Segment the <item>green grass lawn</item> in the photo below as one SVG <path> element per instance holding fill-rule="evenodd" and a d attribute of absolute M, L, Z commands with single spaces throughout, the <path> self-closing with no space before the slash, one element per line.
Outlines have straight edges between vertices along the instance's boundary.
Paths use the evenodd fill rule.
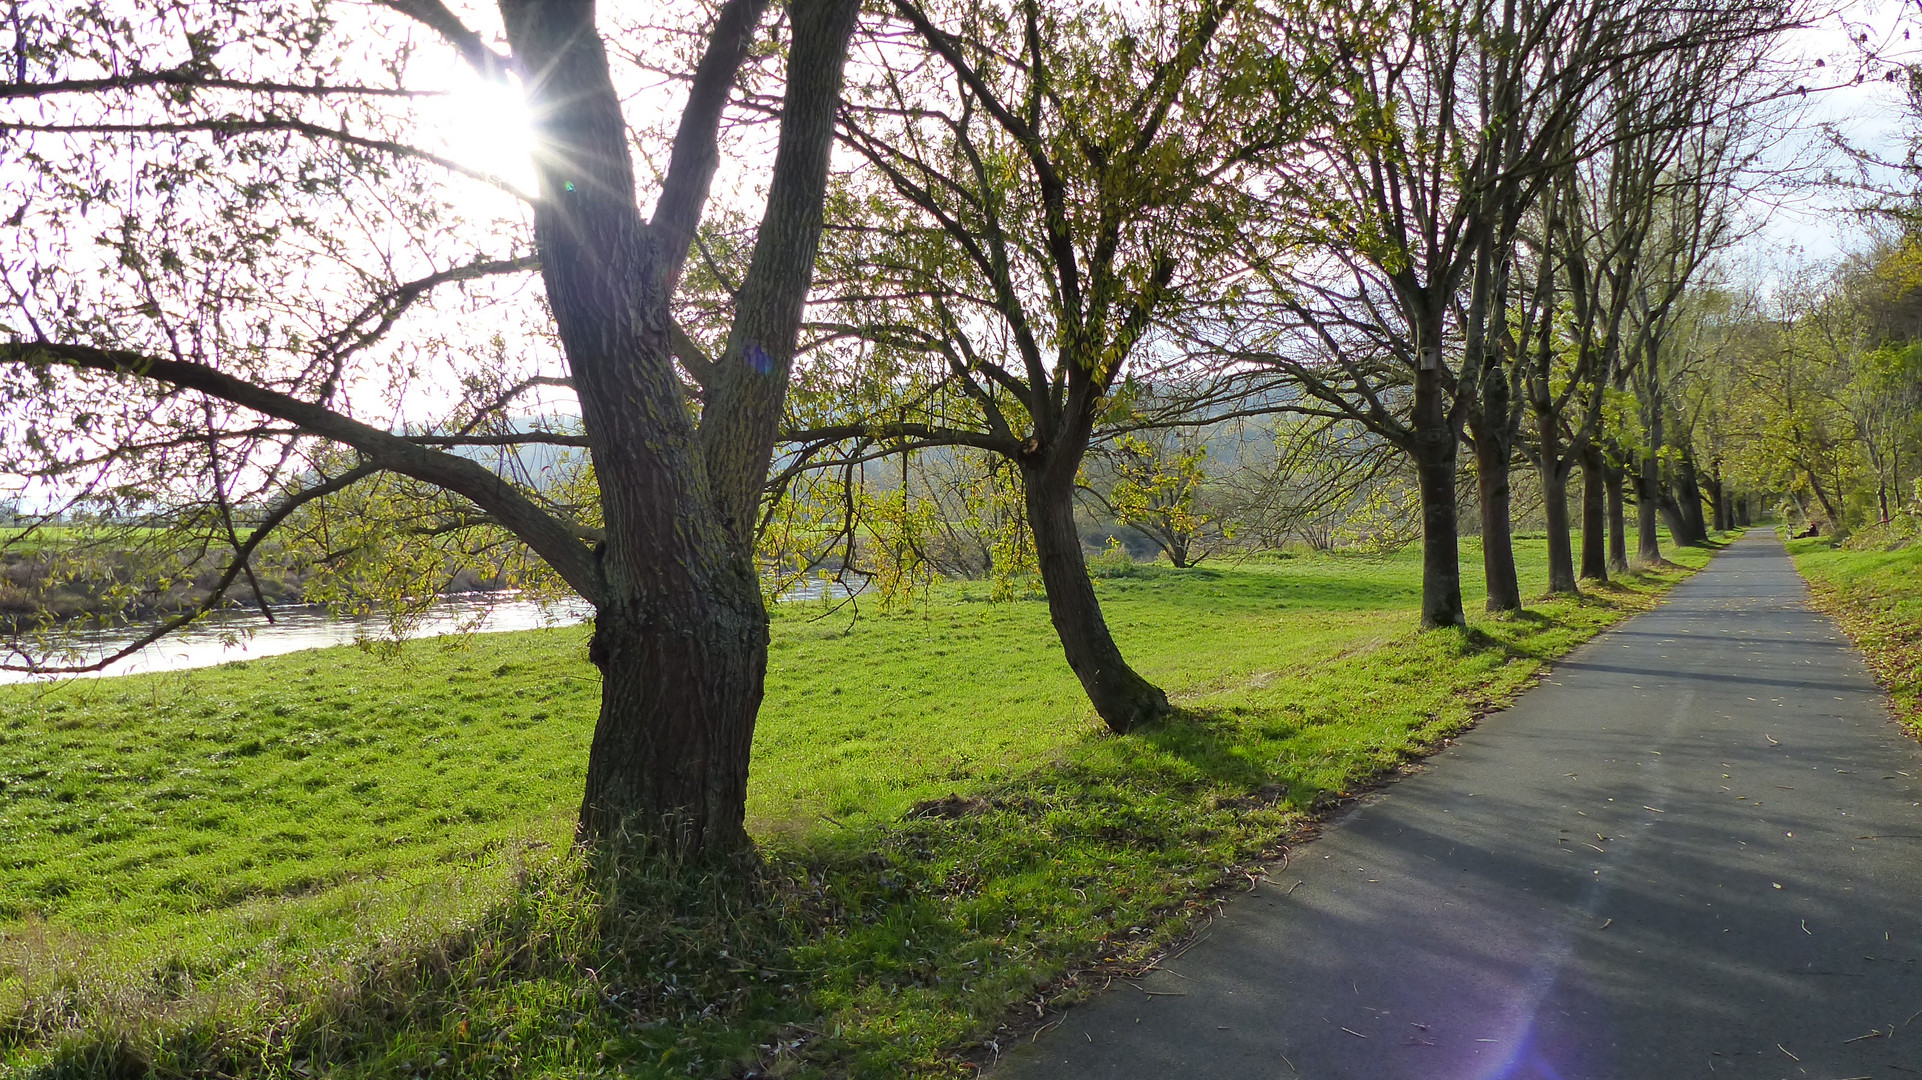
<path fill-rule="evenodd" d="M 1140 671 L 1169 690 L 1180 715 L 1134 736 L 1106 735 L 1060 656 L 1042 601 L 987 603 L 985 586 L 949 585 L 906 614 L 785 604 L 776 612 L 766 701 L 755 744 L 749 815 L 762 850 L 752 863 L 674 868 L 616 856 L 587 861 L 567 845 L 599 689 L 580 627 L 413 645 L 393 659 L 347 647 L 197 671 L 0 689 L 0 1063 L 0 1075 L 491 1076 L 585 1075 L 969 1075 L 962 1058 L 1019 1016 L 1145 962 L 1331 802 L 1403 766 L 1525 686 L 1539 665 L 1652 599 L 1681 572 L 1637 576 L 1503 620 L 1472 617 L 1468 631 L 1418 632 L 1419 555 L 1304 556 L 1186 570 L 1152 567 L 1096 582 L 1117 639 Z M 1518 542 L 1525 591 L 1547 580 L 1541 543 Z M 1697 567 L 1709 553 L 1678 548 L 1670 557 Z"/>
<path fill-rule="evenodd" d="M 1787 542 L 1797 567 L 1811 586 L 1811 596 L 1816 605 L 1834 617 L 1859 648 L 1891 698 L 1898 718 L 1913 732 L 1922 736 L 1922 547 L 1913 545 L 1890 551 L 1836 549 L 1823 537 Z"/>

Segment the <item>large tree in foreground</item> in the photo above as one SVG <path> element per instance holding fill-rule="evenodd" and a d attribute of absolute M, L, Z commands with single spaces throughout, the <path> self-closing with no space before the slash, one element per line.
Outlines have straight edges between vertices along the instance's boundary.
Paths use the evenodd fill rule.
<path fill-rule="evenodd" d="M 729 300 L 720 347 L 703 351 L 678 326 L 684 268 L 698 237 L 743 66 L 762 53 L 768 0 L 730 0 L 684 19 L 685 103 L 644 187 L 637 180 L 631 130 L 592 0 L 499 0 L 501 51 L 438 0 L 387 0 L 373 9 L 311 5 L 159 4 L 134 24 L 103 10 L 16 12 L 9 108 L 0 124 L 25 202 L 10 222 L 8 341 L 0 350 L 8 471 L 120 490 L 144 507 L 166 494 L 211 489 L 234 553 L 221 588 L 246 577 L 248 559 L 278 526 L 377 477 L 401 477 L 437 493 L 438 528 L 487 528 L 511 534 L 595 609 L 591 658 L 603 674 L 602 706 L 589 757 L 580 822 L 592 837 L 627 829 L 689 852 L 741 845 L 749 749 L 762 692 L 769 624 L 753 559 L 755 513 L 777 431 L 819 234 L 840 86 L 858 0 L 794 0 L 782 11 L 786 40 L 775 154 L 759 225 L 739 241 L 751 254 Z M 424 145 L 415 59 L 449 50 L 486 80 L 518 80 L 533 120 L 538 190 L 489 228 L 438 186 L 455 176 L 513 189 Z M 485 284 L 537 266 L 545 289 L 527 342 L 557 341 L 563 368 L 480 394 L 486 363 L 460 392 L 431 385 L 440 354 L 489 343 L 445 308 L 403 347 L 405 317 L 451 286 Z M 528 441 L 575 443 L 589 451 L 595 498 L 582 512 L 453 450 Z M 485 433 L 482 422 L 529 384 L 571 385 L 581 418 L 573 434 Z M 438 396 L 449 421 L 420 419 Z M 492 347 L 504 355 L 516 342 L 496 331 Z M 389 54 L 367 56 L 369 43 L 392 41 Z"/>

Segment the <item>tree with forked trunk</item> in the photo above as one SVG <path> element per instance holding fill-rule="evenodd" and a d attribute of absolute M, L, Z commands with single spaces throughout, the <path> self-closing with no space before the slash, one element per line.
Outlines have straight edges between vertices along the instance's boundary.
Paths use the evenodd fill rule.
<path fill-rule="evenodd" d="M 183 490 L 212 491 L 234 555 L 210 606 L 245 575 L 257 545 L 303 511 L 379 475 L 406 477 L 439 493 L 439 527 L 507 534 L 595 609 L 591 649 L 604 686 L 579 819 L 588 838 L 626 831 L 688 854 L 741 847 L 750 742 L 762 693 L 769 628 L 753 555 L 757 506 L 775 442 L 822 222 L 830 152 L 857 0 L 796 0 L 785 7 L 785 75 L 765 205 L 716 350 L 704 352 L 680 326 L 684 273 L 723 154 L 724 122 L 745 67 L 761 49 L 767 0 L 727 0 L 684 27 L 700 53 L 645 216 L 622 95 L 592 0 L 499 0 L 502 51 L 437 0 L 384 0 L 353 25 L 296 6 L 157 4 L 148 24 L 15 19 L 20 69 L 1 128 L 34 176 L 14 230 L 56 220 L 84 230 L 116 199 L 124 212 L 98 234 L 115 256 L 98 266 L 64 261 L 58 244 L 17 243 L 27 265 L 8 264 L 11 339 L 0 347 L 0 381 L 9 425 L 34 437 L 8 443 L 9 469 L 64 482 L 89 471 L 128 505 L 151 507 Z M 532 194 L 410 140 L 434 91 L 409 86 L 407 35 L 417 30 L 436 38 L 486 81 L 519 83 L 535 134 Z M 489 382 L 486 331 L 475 344 L 450 310 L 407 345 L 408 320 L 449 292 L 539 268 L 545 304 L 523 344 L 555 343 L 559 368 L 461 399 L 450 422 L 419 420 L 426 368 L 465 346 L 478 354 L 474 386 Z M 544 443 L 584 448 L 591 463 L 592 505 L 568 505 L 458 451 Z M 488 425 L 525 389 L 558 383 L 572 390 L 581 418 L 570 432 Z M 472 180 L 520 198 L 490 221 L 443 186 Z M 399 423 L 379 415 L 381 384 L 396 386 Z M 366 58 L 367 42 L 396 40 L 393 56 Z M 489 243 L 522 250 L 513 257 L 485 258 Z"/>

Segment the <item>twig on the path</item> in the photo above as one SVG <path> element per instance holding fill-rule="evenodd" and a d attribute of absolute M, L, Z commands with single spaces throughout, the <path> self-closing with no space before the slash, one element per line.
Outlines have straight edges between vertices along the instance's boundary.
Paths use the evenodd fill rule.
<path fill-rule="evenodd" d="M 1872 1030 L 1871 1032 L 1844 1041 L 1842 1045 L 1846 1045 L 1856 1042 L 1877 1038 L 1884 1038 L 1889 1037 L 1889 1033 L 1878 1030 Z"/>
<path fill-rule="evenodd" d="M 1613 920 L 1612 917 L 1606 919 L 1598 928 L 1598 930 L 1605 930 L 1612 924 Z"/>
<path fill-rule="evenodd" d="M 1353 1030 L 1344 1026 L 1343 1026 L 1338 1029 L 1362 1039 L 1368 1039 L 1369 1037 L 1359 1032 Z"/>
<path fill-rule="evenodd" d="M 1777 1048 L 1792 1059 L 1799 1062 L 1801 1059 L 1792 1052 L 1787 1050 L 1782 1044 L 1778 1043 Z"/>

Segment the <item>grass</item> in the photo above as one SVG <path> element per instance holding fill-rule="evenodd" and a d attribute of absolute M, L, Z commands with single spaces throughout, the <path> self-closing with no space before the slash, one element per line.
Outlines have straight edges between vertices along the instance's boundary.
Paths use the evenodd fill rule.
<path fill-rule="evenodd" d="M 118 544 L 159 535 L 163 530 L 145 526 L 51 525 L 21 526 L 0 526 L 0 552 L 11 552 L 23 554 L 71 549 L 95 542 Z"/>
<path fill-rule="evenodd" d="M 1653 599 L 1684 571 L 1638 575 L 1504 619 L 1473 617 L 1467 631 L 1416 632 L 1420 558 L 1413 550 L 1390 558 L 1307 556 L 1181 571 L 1152 566 L 1096 583 L 1122 648 L 1181 708 L 1175 719 L 1128 738 L 1104 735 L 1065 666 L 1039 601 L 987 604 L 983 587 L 952 585 L 904 615 L 793 606 L 778 611 L 748 809 L 760 852 L 750 861 L 682 867 L 616 853 L 587 858 L 566 844 L 598 691 L 579 627 L 413 646 L 395 660 L 345 648 L 177 673 L 0 690 L 0 1076 L 70 1076 L 961 1076 L 1042 1009 L 1141 966 L 1187 931 L 1247 869 L 1306 832 L 1315 813 L 1427 752 L 1524 688 L 1540 665 Z M 1540 543 L 1519 544 L 1525 583 L 1547 578 Z M 1678 549 L 1671 557 L 1697 567 L 1709 553 Z"/>
<path fill-rule="evenodd" d="M 1893 550 L 1855 550 L 1832 547 L 1826 538 L 1787 541 L 1797 567 L 1809 583 L 1814 604 L 1834 618 L 1865 656 L 1867 662 L 1890 697 L 1898 720 L 1915 735 L 1922 736 L 1922 546 L 1911 545 Z"/>

